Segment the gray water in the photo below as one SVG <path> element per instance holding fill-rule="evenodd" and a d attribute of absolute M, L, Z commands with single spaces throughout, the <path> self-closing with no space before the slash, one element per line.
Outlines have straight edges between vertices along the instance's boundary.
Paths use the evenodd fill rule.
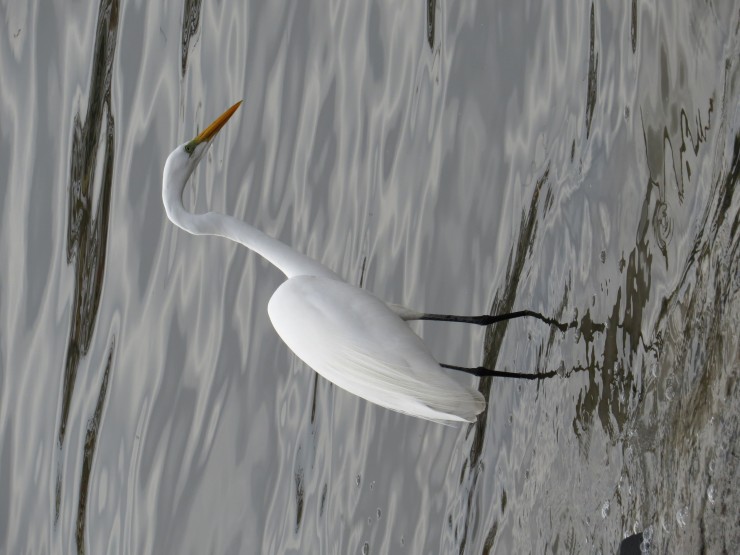
<path fill-rule="evenodd" d="M 0 355 L 0 553 L 615 553 L 622 538 L 643 531 L 644 547 L 655 553 L 740 551 L 739 499 L 740 231 L 740 9 L 731 0 L 698 2 L 355 2 L 322 0 L 299 2 L 25 2 L 11 0 L 0 5 Z M 265 310 L 283 275 L 244 249 L 217 238 L 191 237 L 169 223 L 161 205 L 161 172 L 167 154 L 242 97 L 246 103 L 225 127 L 185 194 L 188 208 L 225 212 L 250 222 L 388 301 L 438 313 L 476 314 L 528 308 L 578 324 L 565 334 L 532 320 L 484 329 L 459 324 L 413 323 L 440 362 L 528 372 L 558 370 L 558 377 L 536 383 L 457 377 L 483 390 L 489 407 L 472 426 L 446 427 L 376 408 L 320 379 L 280 343 Z"/>

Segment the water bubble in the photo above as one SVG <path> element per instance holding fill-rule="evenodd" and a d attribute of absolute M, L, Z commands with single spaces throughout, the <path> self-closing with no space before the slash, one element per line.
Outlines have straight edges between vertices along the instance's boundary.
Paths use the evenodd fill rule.
<path fill-rule="evenodd" d="M 375 486 L 375 481 L 372 481 L 369 486 L 370 490 L 373 490 Z"/>
<path fill-rule="evenodd" d="M 610 507 L 610 503 L 609 500 L 605 500 L 601 507 L 601 515 L 602 519 L 605 519 L 609 514 Z"/>
<path fill-rule="evenodd" d="M 643 530 L 642 535 L 642 541 L 639 546 L 641 553 L 650 553 L 650 549 L 652 544 L 653 539 L 653 535 L 654 529 L 652 524 Z"/>
<path fill-rule="evenodd" d="M 371 525 L 372 523 L 372 517 L 368 517 L 367 522 L 368 520 L 368 525 Z"/>
<path fill-rule="evenodd" d="M 663 530 L 663 532 L 669 532 L 668 524 L 667 523 L 663 515 L 660 518 L 660 523 Z"/>
<path fill-rule="evenodd" d="M 377 519 L 379 520 L 381 518 L 382 514 L 381 510 L 379 507 L 377 510 Z"/>
<path fill-rule="evenodd" d="M 401 546 L 404 546 L 405 544 L 405 537 L 403 536 L 401 536 L 400 542 Z"/>
<path fill-rule="evenodd" d="M 355 481 L 356 487 L 359 487 L 361 483 L 361 475 L 359 474 L 356 475 Z"/>
<path fill-rule="evenodd" d="M 678 524 L 681 528 L 685 527 L 687 523 L 687 519 L 689 515 L 689 506 L 684 506 L 683 508 L 677 511 L 676 516 L 676 520 Z"/>
<path fill-rule="evenodd" d="M 656 205 L 652 222 L 657 243 L 661 251 L 665 254 L 667 245 L 671 242 L 673 230 L 673 219 L 670 212 L 670 208 L 668 204 L 659 200 Z"/>
<path fill-rule="evenodd" d="M 691 463 L 689 469 L 689 475 L 693 476 L 697 474 L 699 470 L 699 461 L 697 457 L 693 456 L 690 461 Z M 697 441 L 699 440 L 698 433 L 695 437 Z"/>
<path fill-rule="evenodd" d="M 713 505 L 716 501 L 716 493 L 714 485 L 710 484 L 707 489 L 707 498 L 709 502 Z"/>
<path fill-rule="evenodd" d="M 714 473 L 716 468 L 716 463 L 714 459 L 712 459 L 708 464 L 708 472 L 711 477 Z"/>
<path fill-rule="evenodd" d="M 644 531 L 643 529 L 643 539 L 649 543 L 651 543 L 653 539 L 654 532 L 654 528 L 653 525 L 648 526 Z"/>
<path fill-rule="evenodd" d="M 368 555 L 369 551 L 369 543 L 367 542 L 365 542 L 362 547 L 362 555 Z"/>
<path fill-rule="evenodd" d="M 657 378 L 658 374 L 658 363 L 656 359 L 652 357 L 648 365 L 648 367 L 649 375 L 653 378 Z"/>
<path fill-rule="evenodd" d="M 666 399 L 670 401 L 674 399 L 676 395 L 677 390 L 679 390 L 679 386 L 678 379 L 675 374 L 671 373 L 666 377 L 665 382 L 665 392 L 664 392 Z"/>

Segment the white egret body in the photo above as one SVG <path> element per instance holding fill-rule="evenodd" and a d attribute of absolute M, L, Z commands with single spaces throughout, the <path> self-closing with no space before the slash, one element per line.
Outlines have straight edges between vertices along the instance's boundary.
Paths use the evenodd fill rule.
<path fill-rule="evenodd" d="M 473 421 L 486 405 L 482 393 L 453 380 L 434 359 L 426 346 L 404 320 L 418 314 L 401 307 L 390 306 L 365 290 L 347 284 L 328 268 L 236 218 L 218 213 L 191 214 L 182 205 L 182 194 L 187 181 L 218 132 L 241 104 L 237 102 L 193 140 L 177 147 L 169 156 L 165 164 L 163 178 L 163 201 L 169 219 L 182 229 L 196 235 L 217 235 L 239 243 L 261 255 L 283 272 L 288 279 L 278 288 L 269 301 L 268 312 L 276 331 L 294 353 L 322 376 L 341 388 L 373 403 L 406 414 L 435 421 Z"/>

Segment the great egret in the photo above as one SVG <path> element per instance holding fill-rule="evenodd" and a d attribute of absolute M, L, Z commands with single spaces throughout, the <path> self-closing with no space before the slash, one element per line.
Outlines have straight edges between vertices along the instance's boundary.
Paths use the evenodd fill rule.
<path fill-rule="evenodd" d="M 328 268 L 234 217 L 214 212 L 193 215 L 184 208 L 181 198 L 185 185 L 217 134 L 240 105 L 241 100 L 229 108 L 195 138 L 177 147 L 168 157 L 163 172 L 163 201 L 168 217 L 175 225 L 192 234 L 221 236 L 241 244 L 261 255 L 283 272 L 288 279 L 277 289 L 269 301 L 268 312 L 275 330 L 294 353 L 322 376 L 347 391 L 378 405 L 406 414 L 438 422 L 474 421 L 487 405 L 481 392 L 454 381 L 433 357 L 427 347 L 407 324 L 405 320 L 424 319 L 454 320 L 482 324 L 523 316 L 535 316 L 551 323 L 555 322 L 529 311 L 490 317 L 452 317 L 415 312 L 400 306 L 387 304 L 367 291 L 348 284 Z M 507 375 L 511 373 L 477 370 L 476 375 Z"/>

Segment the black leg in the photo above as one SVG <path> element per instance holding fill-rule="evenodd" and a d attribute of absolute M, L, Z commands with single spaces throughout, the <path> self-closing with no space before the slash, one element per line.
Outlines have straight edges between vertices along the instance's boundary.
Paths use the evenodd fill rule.
<path fill-rule="evenodd" d="M 548 324 L 556 327 L 564 332 L 570 328 L 574 328 L 578 325 L 576 321 L 566 324 L 545 316 L 540 313 L 529 310 L 522 310 L 510 313 L 495 315 L 465 316 L 434 314 L 424 314 L 417 319 L 422 320 L 456 322 L 466 323 L 485 326 L 500 322 L 523 317 L 530 317 L 538 319 Z"/>
<path fill-rule="evenodd" d="M 492 377 L 513 378 L 533 380 L 540 380 L 557 376 L 557 371 L 552 371 L 541 373 L 532 374 L 492 370 L 484 367 L 476 367 L 474 368 L 458 366 L 446 364 L 440 364 L 442 367 L 475 375 L 481 377 Z"/>

